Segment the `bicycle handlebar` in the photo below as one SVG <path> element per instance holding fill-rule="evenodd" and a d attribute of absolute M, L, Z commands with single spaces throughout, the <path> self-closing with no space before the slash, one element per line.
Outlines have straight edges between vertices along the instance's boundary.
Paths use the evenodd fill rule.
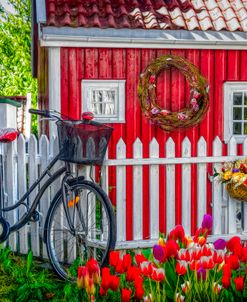
<path fill-rule="evenodd" d="M 55 119 L 57 120 L 61 120 L 60 113 L 47 110 L 44 110 L 32 109 L 33 108 L 29 109 L 29 113 L 39 115 L 45 118 Z"/>

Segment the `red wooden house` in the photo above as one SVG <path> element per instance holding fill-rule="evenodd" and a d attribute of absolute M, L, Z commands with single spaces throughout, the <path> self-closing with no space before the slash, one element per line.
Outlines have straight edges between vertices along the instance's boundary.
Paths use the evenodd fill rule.
<path fill-rule="evenodd" d="M 126 158 L 133 158 L 133 145 L 138 137 L 143 144 L 143 158 L 150 158 L 149 147 L 150 141 L 155 137 L 159 146 L 159 157 L 163 159 L 166 155 L 165 145 L 169 136 L 173 139 L 175 146 L 175 157 L 180 158 L 182 154 L 182 142 L 187 136 L 191 143 L 191 156 L 197 156 L 197 142 L 202 135 L 207 143 L 206 153 L 208 157 L 213 155 L 212 143 L 217 135 L 223 143 L 223 152 L 227 152 L 226 144 L 233 135 L 241 145 L 247 132 L 247 0 L 84 0 L 46 0 L 33 2 L 33 19 L 34 35 L 33 40 L 34 72 L 38 78 L 39 86 L 39 108 L 52 108 L 79 120 L 83 111 L 93 111 L 97 119 L 111 124 L 115 128 L 109 148 L 109 159 L 116 159 L 116 146 L 121 137 L 126 144 Z M 207 78 L 210 86 L 209 97 L 210 104 L 209 109 L 203 121 L 193 128 L 167 133 L 153 124 L 142 114 L 137 93 L 137 88 L 140 75 L 152 60 L 165 54 L 174 54 L 185 58 L 198 67 L 202 75 Z M 156 91 L 159 105 L 168 110 L 175 111 L 184 106 L 189 96 L 189 87 L 183 75 L 178 70 L 169 70 L 159 74 Z M 202 215 L 201 210 L 211 212 L 212 194 L 210 181 L 205 178 L 206 203 L 202 209 L 198 207 L 199 190 L 197 185 L 198 167 L 191 165 L 192 178 L 189 198 L 191 202 L 188 208 L 191 226 L 189 229 L 193 232 L 197 224 L 198 217 Z M 138 209 L 133 206 L 133 195 L 138 195 L 133 180 L 133 167 L 126 166 L 126 184 L 123 207 L 127 213 L 123 217 L 126 233 L 121 239 L 139 239 L 135 234 L 134 218 Z M 153 219 L 150 215 L 153 205 L 150 201 L 150 169 L 148 165 L 144 165 L 140 174 L 142 186 L 141 193 L 141 238 L 151 238 L 152 228 L 149 221 Z M 166 231 L 169 208 L 167 201 L 167 188 L 164 184 L 167 173 L 166 166 L 159 165 L 158 202 L 153 206 L 159 209 L 158 225 L 160 231 Z M 173 223 L 183 223 L 183 196 L 181 188 L 183 184 L 183 167 L 176 165 L 175 172 L 175 202 Z M 118 194 L 118 186 L 115 166 L 109 168 L 109 182 L 111 199 L 115 204 Z M 240 145 L 238 152 L 243 152 Z"/>

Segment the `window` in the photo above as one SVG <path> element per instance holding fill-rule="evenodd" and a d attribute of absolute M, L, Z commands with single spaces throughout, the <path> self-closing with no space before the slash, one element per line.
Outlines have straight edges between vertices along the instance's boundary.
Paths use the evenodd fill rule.
<path fill-rule="evenodd" d="M 238 143 L 241 143 L 247 136 L 247 82 L 228 82 L 224 84 L 224 139 L 227 143 L 231 137 L 231 135 L 235 137 Z"/>
<path fill-rule="evenodd" d="M 95 119 L 104 122 L 111 123 L 120 123 L 125 122 L 125 80 L 82 80 L 82 94 L 83 112 L 89 111 L 95 114 Z"/>

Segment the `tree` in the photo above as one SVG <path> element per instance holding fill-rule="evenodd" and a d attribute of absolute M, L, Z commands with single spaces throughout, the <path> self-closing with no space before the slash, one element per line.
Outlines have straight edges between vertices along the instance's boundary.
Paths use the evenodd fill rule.
<path fill-rule="evenodd" d="M 8 0 L 8 4 L 12 6 L 13 10 L 9 11 L 0 4 L 0 95 L 10 96 L 25 95 L 30 91 L 32 94 L 33 102 L 35 102 L 37 93 L 37 81 L 32 78 L 31 67 L 31 0 Z"/>

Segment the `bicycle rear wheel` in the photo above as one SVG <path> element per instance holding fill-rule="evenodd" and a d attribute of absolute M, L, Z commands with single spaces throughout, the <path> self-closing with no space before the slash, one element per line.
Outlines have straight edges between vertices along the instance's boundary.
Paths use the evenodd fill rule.
<path fill-rule="evenodd" d="M 116 235 L 114 214 L 111 203 L 103 190 L 97 185 L 92 182 L 83 180 L 79 180 L 68 184 L 68 190 L 66 204 L 72 223 L 74 230 L 71 230 L 68 223 L 61 192 L 55 197 L 48 211 L 46 223 L 45 237 L 48 255 L 52 265 L 57 274 L 62 278 L 67 279 L 74 279 L 77 275 L 77 269 L 79 265 L 84 265 L 88 259 L 95 258 L 102 267 L 106 261 L 109 251 L 115 247 Z"/>

